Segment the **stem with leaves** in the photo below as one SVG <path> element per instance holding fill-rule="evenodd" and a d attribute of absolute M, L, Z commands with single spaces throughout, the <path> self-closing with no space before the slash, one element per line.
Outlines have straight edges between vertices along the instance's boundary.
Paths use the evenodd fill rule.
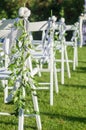
<path fill-rule="evenodd" d="M 10 63 L 9 68 L 12 72 L 11 76 L 13 81 L 9 80 L 9 84 L 11 84 L 16 87 L 16 90 L 14 91 L 12 91 L 13 97 L 13 99 L 12 99 L 14 103 L 15 107 L 15 114 L 18 115 L 20 109 L 23 109 L 29 111 L 27 112 L 31 112 L 32 108 L 30 104 L 31 103 L 26 101 L 30 100 L 29 101 L 31 100 L 26 98 L 28 97 L 29 99 L 29 96 L 32 90 L 31 89 L 31 85 L 35 83 L 35 80 L 31 77 L 30 72 L 29 66 L 27 65 L 27 61 L 30 55 L 31 44 L 29 38 L 29 36 L 24 27 L 24 19 L 20 19 L 19 21 L 14 24 L 17 29 L 17 30 L 21 32 L 21 34 L 18 38 L 17 40 L 16 38 L 16 44 L 14 44 L 11 50 L 10 57 Z M 27 109 L 30 108 L 31 110 Z"/>

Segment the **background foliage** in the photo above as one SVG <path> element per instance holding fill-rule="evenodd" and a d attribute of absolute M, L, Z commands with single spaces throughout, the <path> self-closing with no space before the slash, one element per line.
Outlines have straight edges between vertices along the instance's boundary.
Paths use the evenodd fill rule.
<path fill-rule="evenodd" d="M 30 20 L 32 21 L 47 20 L 49 16 L 50 17 L 51 13 L 51 9 L 53 11 L 53 15 L 57 16 L 59 20 L 60 16 L 61 18 L 60 12 L 62 9 L 63 7 L 64 11 L 64 16 L 66 20 L 67 23 L 73 23 L 77 21 L 79 16 L 83 11 L 84 0 L 0 0 L 0 19 L 5 18 L 16 18 L 18 15 L 18 9 L 22 6 L 27 6 L 30 10 L 31 8 L 32 15 L 31 13 L 31 18 Z"/>

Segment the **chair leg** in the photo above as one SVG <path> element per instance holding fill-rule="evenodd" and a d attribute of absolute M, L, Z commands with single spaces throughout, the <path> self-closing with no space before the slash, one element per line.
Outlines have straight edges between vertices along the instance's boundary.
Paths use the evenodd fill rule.
<path fill-rule="evenodd" d="M 35 89 L 32 93 L 32 97 L 35 113 L 36 111 L 36 121 L 38 130 L 42 130 L 41 119 L 39 113 L 38 100 L 37 99 L 36 92 Z"/>
<path fill-rule="evenodd" d="M 77 65 L 78 67 L 78 53 L 77 46 L 76 44 L 74 48 L 74 52 L 73 63 L 73 70 L 77 69 L 76 68 Z"/>
<path fill-rule="evenodd" d="M 53 79 L 54 73 L 54 69 L 53 71 L 54 65 L 53 53 L 53 49 L 51 47 L 51 51 L 50 64 L 50 104 L 52 107 L 53 103 L 53 81 L 54 77 Z"/>
<path fill-rule="evenodd" d="M 73 69 L 74 71 L 76 67 L 75 66 L 75 57 L 73 55 Z"/>
<path fill-rule="evenodd" d="M 69 64 L 68 60 L 67 47 L 66 45 L 65 47 L 65 56 L 67 69 L 68 76 L 70 79 L 71 76 Z"/>
<path fill-rule="evenodd" d="M 64 84 L 64 45 L 62 45 L 61 56 L 61 84 Z"/>
<path fill-rule="evenodd" d="M 40 70 L 42 68 L 42 64 L 40 64 L 42 63 L 38 64 L 38 59 L 37 62 L 37 68 Z M 41 72 L 39 70 L 38 74 L 40 78 L 41 76 Z"/>
<path fill-rule="evenodd" d="M 2 80 L 2 82 L 4 89 L 4 103 L 8 103 L 7 99 L 8 95 L 8 81 L 6 80 Z"/>
<path fill-rule="evenodd" d="M 78 66 L 78 49 L 76 44 L 76 66 Z"/>
<path fill-rule="evenodd" d="M 57 94 L 59 90 L 58 87 L 58 81 L 56 69 L 56 63 L 54 63 L 54 73 L 55 85 L 55 90 Z"/>
<path fill-rule="evenodd" d="M 73 63 L 73 70 L 75 70 L 76 66 L 75 60 L 76 56 L 75 52 L 76 54 L 76 50 L 74 46 L 74 52 Z"/>
<path fill-rule="evenodd" d="M 18 130 L 24 130 L 24 110 L 22 109 L 20 109 L 19 114 L 18 126 Z"/>

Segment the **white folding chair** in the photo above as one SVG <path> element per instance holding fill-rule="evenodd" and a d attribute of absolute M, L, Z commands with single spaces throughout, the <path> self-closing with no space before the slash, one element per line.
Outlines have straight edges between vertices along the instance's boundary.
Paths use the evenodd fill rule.
<path fill-rule="evenodd" d="M 65 68 L 64 64 L 66 61 L 67 69 L 68 77 L 70 78 L 71 77 L 69 64 L 68 60 L 67 47 L 65 43 L 66 42 L 65 39 L 65 24 L 62 22 L 58 22 L 57 21 L 55 30 L 58 31 L 58 38 L 59 39 L 55 40 L 56 49 L 58 52 L 58 49 L 61 54 L 61 59 L 58 59 L 56 56 L 55 61 L 58 65 L 58 61 L 59 62 L 61 63 L 61 67 L 60 72 L 61 70 L 61 83 L 64 84 L 64 74 Z M 59 71 L 58 67 L 57 69 L 57 73 Z"/>
<path fill-rule="evenodd" d="M 66 25 L 63 20 L 61 23 L 61 21 L 57 23 L 56 24 L 57 28 L 59 36 L 58 35 L 58 40 L 54 42 L 57 42 L 57 49 L 61 48 L 60 49 L 61 55 L 61 60 L 56 59 L 56 62 L 59 62 L 60 60 L 61 64 L 61 83 L 64 84 L 64 64 L 66 61 L 67 69 L 68 76 L 70 79 L 71 76 L 69 63 L 72 62 L 73 64 L 73 70 L 75 70 L 75 68 L 78 64 L 78 58 L 77 43 L 77 39 L 78 39 L 77 35 L 79 35 L 79 28 L 78 30 L 79 25 L 78 24 L 76 25 Z M 67 48 L 68 46 L 72 46 L 74 49 L 73 59 L 71 61 L 68 57 L 68 55 Z M 74 32 L 72 37 L 71 41 L 66 41 L 66 39 L 65 35 L 67 31 L 71 31 L 72 30 Z"/>
<path fill-rule="evenodd" d="M 80 41 L 78 41 L 80 33 L 79 35 L 79 23 L 78 22 L 73 25 L 66 25 L 66 31 L 72 31 L 73 33 L 70 41 L 66 41 L 67 46 L 71 46 L 73 49 L 73 59 L 71 60 L 69 60 L 69 62 L 73 62 L 73 70 L 75 70 L 78 65 L 78 42 Z"/>
<path fill-rule="evenodd" d="M 40 83 L 38 84 L 45 86 L 43 85 L 47 85 L 50 87 L 37 87 L 37 89 L 49 89 L 50 91 L 50 105 L 53 105 L 53 94 L 54 78 L 55 80 L 55 84 L 56 92 L 58 92 L 58 82 L 57 77 L 56 66 L 54 60 L 54 49 L 53 51 L 54 44 L 53 46 L 54 42 L 52 37 L 51 39 L 51 36 L 48 36 L 50 32 L 50 21 L 42 21 L 38 22 L 35 22 L 29 23 L 29 29 L 28 29 L 31 35 L 32 34 L 34 33 L 32 32 L 37 32 L 42 31 L 42 39 L 40 40 L 35 40 L 32 38 L 32 42 L 34 46 L 36 43 L 36 46 L 34 48 L 36 49 L 32 51 L 32 56 L 33 57 L 28 60 L 30 60 L 29 63 L 31 67 L 31 71 L 34 70 L 31 64 L 32 62 L 31 63 L 32 58 L 40 61 L 41 65 L 41 68 L 39 64 L 38 68 L 38 72 L 42 73 L 43 72 L 49 72 L 50 74 L 50 80 L 48 84 L 45 80 L 44 83 Z M 46 62 L 48 64 L 48 68 L 43 68 L 43 62 Z M 52 36 L 53 38 L 53 33 Z M 32 37 L 34 36 L 30 36 Z"/>
<path fill-rule="evenodd" d="M 9 39 L 8 38 L 4 38 L 6 39 L 1 43 L 0 44 L 0 51 L 1 49 L 0 53 L 0 57 L 2 61 L 2 65 L 0 69 L 0 77 L 3 77 L 1 78 L 2 80 L 1 79 L 4 90 L 4 103 L 7 103 L 7 100 L 6 99 L 8 95 L 8 89 L 13 89 L 9 87 L 8 86 L 8 79 L 5 77 L 9 77 L 9 74 L 12 72 L 8 71 L 9 57 L 8 58 L 9 49 Z"/>
<path fill-rule="evenodd" d="M 15 35 L 13 40 L 11 36 L 10 42 L 9 43 L 9 39 L 7 37 L 5 40 L 3 44 L 4 46 L 3 50 L 4 54 L 5 58 L 4 56 L 5 66 L 5 70 L 2 70 L 1 68 L 0 73 L 0 79 L 4 81 L 5 82 L 3 82 L 5 86 L 4 90 L 5 94 L 4 92 L 4 97 L 5 103 L 10 102 L 12 100 L 13 96 L 12 92 L 11 94 L 8 94 L 8 88 L 9 90 L 7 81 L 9 77 L 10 79 L 10 76 L 9 76 L 11 72 L 7 71 L 7 70 L 9 59 L 8 55 L 9 51 L 8 53 L 9 49 L 8 44 L 10 44 L 11 41 L 12 42 L 16 37 Z M 38 130 L 41 130 L 42 129 L 40 115 L 39 116 L 39 111 L 38 102 L 36 94 L 35 87 L 36 86 L 32 85 L 32 89 L 33 89 L 32 93 L 32 97 L 34 108 L 34 110 L 38 113 L 34 114 L 30 114 L 32 115 L 28 114 L 30 115 L 24 113 L 22 109 L 19 111 L 19 119 L 18 126 L 18 130 L 23 130 L 24 126 L 24 117 L 26 117 L 35 116 L 36 118 L 37 126 Z M 17 81 L 15 85 L 13 86 L 15 87 L 10 88 L 13 90 L 11 91 L 16 91 L 17 88 L 18 90 Z M 0 112 L 0 115 L 3 115 L 8 116 L 12 114 L 5 112 L 4 112 Z M 9 33 L 8 32 L 5 36 L 3 35 L 4 38 L 8 36 L 9 38 L 9 35 L 13 36 Z M 13 35 L 13 30 L 11 30 L 11 31 Z M 13 22 L 12 24 L 14 24 Z M 16 31 L 15 29 L 14 31 Z"/>

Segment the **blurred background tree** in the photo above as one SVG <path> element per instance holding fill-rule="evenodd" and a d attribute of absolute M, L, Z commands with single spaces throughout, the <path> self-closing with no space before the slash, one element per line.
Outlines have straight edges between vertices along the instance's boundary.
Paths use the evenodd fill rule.
<path fill-rule="evenodd" d="M 31 14 L 30 21 L 34 21 L 47 20 L 51 15 L 51 9 L 53 14 L 54 15 L 59 19 L 60 17 L 64 17 L 66 19 L 66 23 L 68 24 L 73 23 L 77 21 L 80 15 L 83 11 L 84 0 L 0 0 L 0 19 L 5 18 L 14 18 L 18 17 L 18 10 L 21 6 L 25 6 L 29 8 L 31 10 Z"/>

